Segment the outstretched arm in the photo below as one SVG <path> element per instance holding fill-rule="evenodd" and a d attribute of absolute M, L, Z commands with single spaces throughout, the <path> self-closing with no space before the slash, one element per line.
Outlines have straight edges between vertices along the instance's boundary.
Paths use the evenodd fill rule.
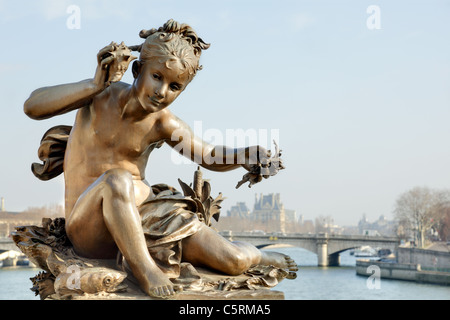
<path fill-rule="evenodd" d="M 238 184 L 237 188 L 246 182 L 250 182 L 250 186 L 261 181 L 261 180 L 275 174 L 280 170 L 284 168 L 279 157 L 280 153 L 277 149 L 275 157 L 271 157 L 271 152 L 260 146 L 253 146 L 242 148 L 232 148 L 220 145 L 212 145 L 195 136 L 190 127 L 180 119 L 169 112 L 165 112 L 165 115 L 161 118 L 162 122 L 162 127 L 164 132 L 165 140 L 170 146 L 182 155 L 188 158 L 209 170 L 222 172 L 232 170 L 241 167 L 245 168 L 248 172 Z"/>
<path fill-rule="evenodd" d="M 94 97 L 110 85 L 110 67 L 117 58 L 113 53 L 117 48 L 116 44 L 113 43 L 101 49 L 97 55 L 97 67 L 94 78 L 85 80 L 79 82 L 40 88 L 33 92 L 24 104 L 24 111 L 30 118 L 38 120 L 46 119 L 58 115 L 63 114 L 82 107 L 90 103 Z M 118 81 L 116 78 L 114 81 Z"/>

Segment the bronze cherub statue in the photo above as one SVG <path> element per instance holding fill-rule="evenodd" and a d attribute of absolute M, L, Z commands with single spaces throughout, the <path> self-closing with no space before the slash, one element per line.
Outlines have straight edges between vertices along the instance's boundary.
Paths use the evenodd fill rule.
<path fill-rule="evenodd" d="M 274 159 L 261 145 L 240 148 L 212 145 L 195 136 L 190 127 L 167 108 L 186 88 L 201 68 L 199 61 L 202 51 L 210 48 L 189 25 L 170 20 L 158 29 L 144 30 L 139 35 L 146 40 L 141 45 L 127 47 L 113 42 L 99 51 L 94 77 L 78 82 L 41 88 L 34 91 L 24 104 L 24 111 L 32 119 L 45 119 L 76 110 L 74 127 L 65 127 L 63 132 L 56 130 L 57 136 L 42 140 L 51 144 L 41 151 L 48 156 L 50 164 L 39 169 L 37 174 L 50 179 L 63 171 L 65 184 L 65 230 L 75 253 L 83 257 L 98 259 L 114 259 L 119 252 L 144 292 L 153 297 L 169 297 L 175 294 L 176 287 L 171 280 L 179 276 L 181 262 L 188 262 L 195 266 L 201 266 L 233 276 L 241 274 L 254 265 L 270 265 L 293 272 L 297 270 L 296 264 L 288 256 L 275 252 L 261 251 L 251 244 L 229 241 L 199 219 L 195 200 L 170 188 L 159 189 L 146 181 L 145 172 L 150 154 L 164 143 L 177 150 L 191 150 L 182 154 L 206 169 L 221 172 L 242 168 L 250 171 L 244 180 L 254 184 L 283 168 L 277 151 Z M 133 84 L 129 84 L 119 81 L 132 61 Z M 217 154 L 223 155 L 221 161 L 210 163 L 203 160 Z M 52 153 L 51 141 L 58 141 L 58 155 Z M 139 59 L 131 55 L 132 49 L 140 52 Z M 242 164 L 234 159 L 244 159 Z M 269 165 L 277 163 L 278 167 Z M 58 170 L 52 173 L 46 171 Z"/>

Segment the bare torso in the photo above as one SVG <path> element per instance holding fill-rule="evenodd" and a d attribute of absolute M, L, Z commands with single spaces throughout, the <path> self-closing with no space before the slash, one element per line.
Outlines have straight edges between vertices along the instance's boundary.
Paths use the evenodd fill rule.
<path fill-rule="evenodd" d="M 153 113 L 139 122 L 122 116 L 123 107 L 118 102 L 117 98 L 122 90 L 127 89 L 129 85 L 123 83 L 119 83 L 94 98 L 90 104 L 78 110 L 75 122 L 68 143 L 64 160 L 65 188 L 65 197 L 66 219 L 70 214 L 75 203 L 83 192 L 104 173 L 110 169 L 120 168 L 125 169 L 132 174 L 135 188 L 136 206 L 152 195 L 151 187 L 145 179 L 145 170 L 149 155 L 160 141 L 160 135 L 157 129 L 160 119 L 159 115 Z"/>

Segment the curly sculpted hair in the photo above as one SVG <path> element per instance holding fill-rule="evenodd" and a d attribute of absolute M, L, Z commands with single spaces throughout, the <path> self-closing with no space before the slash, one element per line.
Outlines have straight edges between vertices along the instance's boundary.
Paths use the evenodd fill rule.
<path fill-rule="evenodd" d="M 158 29 L 144 30 L 140 31 L 139 36 L 145 40 L 143 44 L 129 47 L 131 50 L 140 52 L 140 60 L 144 62 L 154 59 L 161 63 L 165 63 L 168 67 L 168 61 L 179 61 L 184 69 L 188 71 L 190 77 L 194 77 L 197 71 L 203 69 L 199 62 L 202 51 L 208 49 L 211 45 L 204 42 L 188 24 L 181 24 L 171 19 Z"/>

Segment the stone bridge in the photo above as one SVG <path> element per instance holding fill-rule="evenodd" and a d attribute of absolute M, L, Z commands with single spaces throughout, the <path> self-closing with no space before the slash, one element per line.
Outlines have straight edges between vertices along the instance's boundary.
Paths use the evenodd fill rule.
<path fill-rule="evenodd" d="M 278 235 L 247 233 L 237 233 L 230 231 L 224 231 L 220 234 L 231 241 L 244 241 L 252 244 L 260 248 L 270 245 L 279 244 L 285 244 L 303 248 L 317 254 L 318 258 L 318 266 L 338 266 L 340 263 L 340 253 L 347 250 L 364 246 L 368 246 L 381 249 L 389 249 L 393 252 L 396 252 L 399 244 L 399 239 L 395 237 L 369 236 L 355 235 L 331 235 L 326 233 L 312 234 L 288 234 Z"/>
<path fill-rule="evenodd" d="M 20 251 L 18 247 L 16 245 L 11 238 L 0 238 L 0 252 L 12 250 L 16 251 Z"/>
<path fill-rule="evenodd" d="M 7 238 L 9 237 L 10 233 L 14 231 L 16 226 L 20 226 L 33 225 L 40 226 L 41 224 L 41 220 L 35 219 L 0 219 L 0 239 Z"/>

